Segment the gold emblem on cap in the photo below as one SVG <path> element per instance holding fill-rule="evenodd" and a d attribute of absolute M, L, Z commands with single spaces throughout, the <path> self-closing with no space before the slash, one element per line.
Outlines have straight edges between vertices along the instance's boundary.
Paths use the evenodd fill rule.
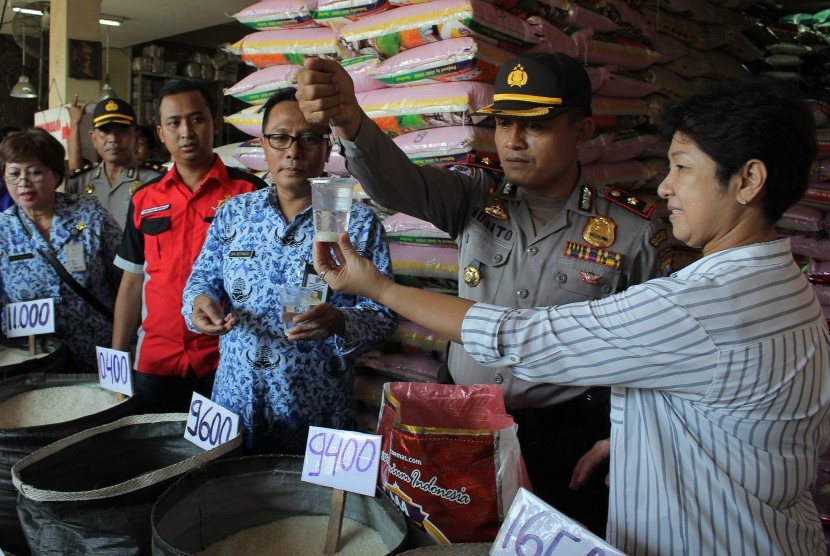
<path fill-rule="evenodd" d="M 95 187 L 93 183 L 89 183 L 85 185 L 84 191 L 86 194 L 90 194 L 94 193 L 95 189 Z"/>
<path fill-rule="evenodd" d="M 521 64 L 517 64 L 513 69 L 508 75 L 507 80 L 507 84 L 513 87 L 521 87 L 525 85 L 528 80 L 528 76 Z"/>
<path fill-rule="evenodd" d="M 466 267 L 465 266 L 463 280 L 465 284 L 471 287 L 475 287 L 480 284 L 481 278 L 481 274 L 478 268 L 471 265 Z"/>
<path fill-rule="evenodd" d="M 590 218 L 583 230 L 582 235 L 586 242 L 593 246 L 603 248 L 611 246 L 615 241 L 615 234 L 616 224 L 611 218 L 604 216 L 595 216 Z"/>
<path fill-rule="evenodd" d="M 104 107 L 106 111 L 114 111 L 118 109 L 118 105 L 115 101 L 111 100 Z"/>
<path fill-rule="evenodd" d="M 129 191 L 130 195 L 134 194 L 137 189 L 140 188 L 143 184 L 144 183 L 140 180 L 136 180 L 131 183 L 131 185 Z"/>
<path fill-rule="evenodd" d="M 81 221 L 80 221 L 76 224 L 75 228 L 80 232 L 87 228 L 87 224 L 85 222 Z"/>

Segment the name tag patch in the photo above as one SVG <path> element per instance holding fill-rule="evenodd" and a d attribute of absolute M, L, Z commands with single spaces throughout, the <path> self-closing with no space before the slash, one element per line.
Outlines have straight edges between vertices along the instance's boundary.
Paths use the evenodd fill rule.
<path fill-rule="evenodd" d="M 232 258 L 251 258 L 255 256 L 255 250 L 236 250 L 230 252 L 229 257 Z"/>
<path fill-rule="evenodd" d="M 622 254 L 608 250 L 568 241 L 566 245 L 564 254 L 568 257 L 575 258 L 580 260 L 592 262 L 613 268 L 620 268 L 622 259 Z"/>
<path fill-rule="evenodd" d="M 32 253 L 26 253 L 22 254 L 14 255 L 9 256 L 9 262 L 14 262 L 22 260 L 30 259 L 34 258 L 34 254 Z"/>
<path fill-rule="evenodd" d="M 171 205 L 167 204 L 165 205 L 158 206 L 145 209 L 140 212 L 140 217 L 145 215 L 163 211 L 169 209 Z"/>

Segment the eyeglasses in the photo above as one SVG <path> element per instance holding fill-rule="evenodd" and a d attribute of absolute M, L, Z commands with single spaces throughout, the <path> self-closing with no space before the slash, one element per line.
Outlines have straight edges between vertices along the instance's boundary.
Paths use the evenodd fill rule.
<path fill-rule="evenodd" d="M 42 182 L 46 176 L 46 172 L 42 170 L 33 170 L 25 173 L 9 172 L 5 174 L 5 178 L 6 183 L 14 185 L 22 183 L 24 179 L 33 184 L 38 184 Z"/>
<path fill-rule="evenodd" d="M 280 150 L 288 150 L 293 144 L 296 141 L 301 148 L 305 150 L 315 150 L 320 148 L 325 140 L 329 139 L 329 134 L 322 134 L 309 133 L 298 136 L 294 136 L 286 134 L 268 134 L 264 136 L 272 148 Z"/>

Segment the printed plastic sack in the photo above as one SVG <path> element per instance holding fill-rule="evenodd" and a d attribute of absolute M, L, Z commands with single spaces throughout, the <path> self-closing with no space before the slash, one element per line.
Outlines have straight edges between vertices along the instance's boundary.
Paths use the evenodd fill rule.
<path fill-rule="evenodd" d="M 408 132 L 437 127 L 460 125 L 469 125 L 480 122 L 486 117 L 472 115 L 473 111 L 492 103 L 493 84 L 478 82 L 447 82 L 406 88 L 386 88 L 357 94 L 357 101 L 367 115 L 377 123 L 382 130 L 394 137 Z"/>
<path fill-rule="evenodd" d="M 267 171 L 268 169 L 262 145 L 259 138 L 255 138 L 243 142 L 237 146 L 233 154 L 234 158 L 243 166 L 251 170 L 260 171 Z"/>
<path fill-rule="evenodd" d="M 369 70 L 369 75 L 391 87 L 418 85 L 450 81 L 476 81 L 493 82 L 499 66 L 514 57 L 512 53 L 481 40 L 477 40 L 471 37 L 460 37 L 423 45 L 397 54 L 379 64 L 377 68 Z"/>
<path fill-rule="evenodd" d="M 518 50 L 529 47 L 541 42 L 542 37 L 537 36 L 532 26 L 517 17 L 481 0 L 436 0 L 429 2 L 406 6 L 367 16 L 339 28 L 339 36 L 353 51 L 363 53 L 377 53 L 386 59 L 405 50 L 447 39 L 469 36 L 481 38 L 508 50 Z"/>
<path fill-rule="evenodd" d="M 353 21 L 356 21 L 367 16 L 385 11 L 393 7 L 387 0 L 319 0 L 318 8 L 313 13 L 313 18 L 316 23 L 330 27 L 336 30 Z"/>
<path fill-rule="evenodd" d="M 285 64 L 272 66 L 253 72 L 232 86 L 224 90 L 225 96 L 232 96 L 244 102 L 251 104 L 258 104 L 265 103 L 271 95 L 277 91 L 296 86 L 296 77 L 303 69 L 303 65 L 293 64 Z"/>
<path fill-rule="evenodd" d="M 352 79 L 355 94 L 378 89 L 387 88 L 386 84 L 376 78 L 372 73 L 380 64 L 380 59 L 375 55 L 365 55 L 340 61 L 340 63 L 349 74 Z"/>
<path fill-rule="evenodd" d="M 453 542 L 491 542 L 498 532 L 499 526 L 519 488 L 528 484 L 513 420 L 506 412 L 500 387 L 492 384 L 465 386 L 409 382 L 390 382 L 385 385 L 378 430 L 382 436 L 379 484 L 391 499 L 403 510 L 414 526 L 442 544 Z"/>
<path fill-rule="evenodd" d="M 453 246 L 415 245 L 390 242 L 389 246 L 394 274 L 403 274 L 413 276 L 421 276 L 441 278 L 456 278 L 458 273 L 458 248 Z"/>
<path fill-rule="evenodd" d="M 452 238 L 445 232 L 440 230 L 432 223 L 399 212 L 385 218 L 382 223 L 387 235 L 387 240 L 391 242 L 410 244 L 456 246 Z"/>
<path fill-rule="evenodd" d="M 256 137 L 261 136 L 263 114 L 261 112 L 263 105 L 253 105 L 231 115 L 224 116 L 224 122 L 232 125 L 244 133 Z"/>
<path fill-rule="evenodd" d="M 318 56 L 339 59 L 352 57 L 342 48 L 333 29 L 326 27 L 317 28 L 282 29 L 259 31 L 247 35 L 238 41 L 225 47 L 226 51 L 240 56 L 242 60 L 248 64 L 261 68 L 273 65 L 286 64 L 297 64 L 302 65 L 304 60 L 307 56 Z"/>
<path fill-rule="evenodd" d="M 300 27 L 317 26 L 316 22 L 312 19 L 312 11 L 316 8 L 317 0 L 263 0 L 245 8 L 233 16 L 239 22 L 255 29 L 290 28 Z"/>
<path fill-rule="evenodd" d="M 479 126 L 448 126 L 419 130 L 394 137 L 394 142 L 414 163 L 421 165 L 445 165 L 466 164 L 491 168 L 500 162 L 496 149 L 494 128 Z"/>

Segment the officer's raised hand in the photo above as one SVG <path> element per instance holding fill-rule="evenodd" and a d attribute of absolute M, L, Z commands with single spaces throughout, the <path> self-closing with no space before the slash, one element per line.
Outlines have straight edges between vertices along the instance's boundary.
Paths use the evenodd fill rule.
<path fill-rule="evenodd" d="M 330 125 L 336 127 L 338 135 L 348 140 L 353 140 L 359 130 L 363 112 L 357 102 L 351 77 L 341 65 L 335 61 L 315 57 L 304 60 L 305 69 L 298 75 L 297 93 L 296 98 L 307 121 L 313 124 Z"/>

